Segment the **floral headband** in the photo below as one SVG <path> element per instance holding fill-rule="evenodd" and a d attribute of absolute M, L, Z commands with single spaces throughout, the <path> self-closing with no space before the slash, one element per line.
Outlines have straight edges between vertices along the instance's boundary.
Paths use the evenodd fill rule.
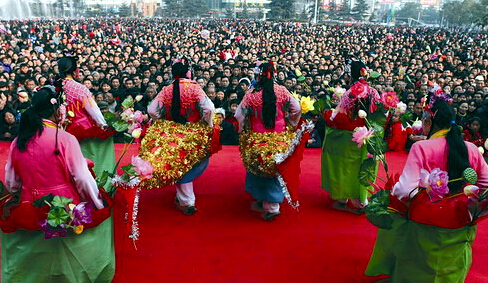
<path fill-rule="evenodd" d="M 276 66 L 274 62 L 270 60 L 271 61 L 258 61 L 254 64 L 256 64 L 256 66 L 253 70 L 255 75 L 264 76 L 268 78 L 269 79 L 271 79 L 272 75 L 277 73 Z M 261 64 L 265 64 L 263 63 L 269 63 L 271 66 L 271 68 L 265 71 L 264 72 L 262 68 L 260 68 Z"/>
<path fill-rule="evenodd" d="M 421 100 L 424 111 L 429 113 L 431 118 L 432 117 L 436 116 L 435 115 L 432 111 L 433 106 L 437 100 L 442 100 L 448 102 L 451 106 L 452 104 L 452 98 L 451 98 L 442 91 L 442 89 L 438 89 L 431 96 L 429 100 L 428 98 L 428 94 L 421 98 Z"/>

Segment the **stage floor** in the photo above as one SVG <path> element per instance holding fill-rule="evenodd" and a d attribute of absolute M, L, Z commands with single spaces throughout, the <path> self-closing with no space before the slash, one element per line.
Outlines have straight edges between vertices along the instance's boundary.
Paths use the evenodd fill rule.
<path fill-rule="evenodd" d="M 257 213 L 249 210 L 251 198 L 244 191 L 244 181 L 245 173 L 237 147 L 224 146 L 223 150 L 211 158 L 209 168 L 195 183 L 198 213 L 187 217 L 174 207 L 174 188 L 170 187 L 151 191 L 142 191 L 139 210 L 140 240 L 136 242 L 137 251 L 130 240 L 123 238 L 122 214 L 120 210 L 115 210 L 115 220 L 117 272 L 114 282 L 313 282 L 375 282 L 381 277 L 371 278 L 363 275 L 375 240 L 376 228 L 367 221 L 365 217 L 333 210 L 327 193 L 320 189 L 320 149 L 306 149 L 302 166 L 300 201 L 301 205 L 299 213 L 284 204 L 281 215 L 273 222 L 264 222 Z M 484 264 L 488 259 L 488 221 L 479 225 L 473 253 L 473 265 L 466 282 L 475 283 L 488 282 L 488 273 Z M 387 154 L 392 172 L 400 172 L 406 159 L 406 154 Z M 8 152 L 8 143 L 0 143 L 0 160 L 4 165 Z M 137 149 L 134 145 L 127 154 L 122 164 L 129 163 L 131 155 L 136 154 Z M 117 154 L 121 152 L 122 145 L 117 145 Z M 3 166 L 0 173 L 4 177 Z"/>

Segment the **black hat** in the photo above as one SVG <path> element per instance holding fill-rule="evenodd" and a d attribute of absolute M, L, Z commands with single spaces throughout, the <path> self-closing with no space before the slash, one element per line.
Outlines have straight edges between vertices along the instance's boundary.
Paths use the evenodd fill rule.
<path fill-rule="evenodd" d="M 77 67 L 77 62 L 78 58 L 76 57 L 63 57 L 57 61 L 59 72 L 61 74 L 69 74 L 75 71 Z"/>

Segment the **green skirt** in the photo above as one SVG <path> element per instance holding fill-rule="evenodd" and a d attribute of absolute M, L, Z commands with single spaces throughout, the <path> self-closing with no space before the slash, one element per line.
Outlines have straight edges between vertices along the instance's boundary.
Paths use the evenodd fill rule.
<path fill-rule="evenodd" d="M 2 282 L 15 283 L 59 283 L 70 282 L 83 283 L 94 282 L 98 283 L 111 282 L 115 272 L 115 259 L 113 229 L 112 216 L 98 226 L 84 231 L 79 236 L 69 232 L 67 237 L 59 238 L 44 239 L 44 233 L 39 231 L 33 231 L 19 230 L 13 233 L 1 233 L 1 252 Z"/>
<path fill-rule="evenodd" d="M 408 282 L 417 283 L 463 283 L 472 263 L 472 251 L 471 247 L 476 234 L 476 226 L 468 226 L 457 229 L 442 228 L 420 224 L 394 215 L 393 229 L 389 230 L 379 229 L 374 249 L 367 268 L 365 274 L 369 276 L 374 276 L 383 274 L 390 275 L 393 283 L 404 283 Z"/>
<path fill-rule="evenodd" d="M 367 150 L 366 146 L 358 148 L 356 143 L 352 141 L 352 132 L 350 131 L 336 129 L 327 127 L 322 149 L 321 162 L 321 185 L 323 189 L 330 193 L 330 197 L 335 200 L 342 199 L 359 199 L 363 204 L 369 196 L 368 189 L 373 189 L 370 187 L 366 187 L 360 184 L 358 177 L 359 170 L 362 162 L 367 158 Z"/>
<path fill-rule="evenodd" d="M 114 146 L 113 137 L 110 137 L 106 139 L 100 139 L 96 138 L 92 139 L 85 139 L 80 142 L 81 149 L 83 154 L 85 158 L 91 159 L 95 163 L 94 170 L 95 174 L 98 176 L 105 171 L 112 172 L 115 166 L 115 150 Z"/>

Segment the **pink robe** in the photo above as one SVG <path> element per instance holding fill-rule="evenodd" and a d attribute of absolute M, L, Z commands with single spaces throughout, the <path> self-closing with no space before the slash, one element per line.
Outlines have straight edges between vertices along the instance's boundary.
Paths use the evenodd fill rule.
<path fill-rule="evenodd" d="M 103 203 L 96 183 L 89 170 L 85 159 L 82 154 L 78 141 L 74 136 L 61 129 L 58 130 L 58 147 L 60 154 L 55 156 L 55 141 L 56 129 L 45 125 L 41 136 L 35 134 L 28 143 L 25 151 L 21 151 L 17 148 L 16 139 L 12 142 L 6 167 L 6 173 L 5 177 L 7 190 L 12 193 L 21 190 L 21 202 L 31 202 L 51 193 L 56 195 L 73 198 L 73 203 L 77 204 L 81 201 L 87 201 L 91 202 L 99 209 L 103 208 Z"/>
<path fill-rule="evenodd" d="M 288 91 L 284 86 L 275 84 L 274 89 L 276 96 L 276 110 L 275 129 L 266 129 L 262 117 L 262 110 L 263 106 L 262 95 L 262 90 L 256 92 L 252 89 L 248 90 L 242 101 L 238 107 L 235 116 L 239 124 L 239 131 L 242 131 L 247 116 L 250 116 L 250 120 L 251 130 L 255 132 L 276 132 L 280 133 L 286 130 L 286 122 L 285 117 L 295 127 L 297 126 L 301 115 L 301 108 L 299 103 Z M 289 104 L 289 109 L 284 109 L 285 104 Z M 245 113 L 250 111 L 253 113 Z M 257 112 L 257 116 L 253 114 Z"/>
<path fill-rule="evenodd" d="M 398 199 L 409 198 L 410 192 L 418 187 L 420 179 L 420 172 L 422 168 L 430 172 L 437 167 L 447 172 L 447 161 L 448 151 L 445 137 L 440 137 L 438 138 L 415 142 L 411 149 L 405 166 L 398 182 L 394 187 L 392 192 Z M 483 157 L 476 146 L 470 142 L 465 142 L 468 149 L 469 161 L 471 167 L 475 170 L 478 175 L 478 181 L 476 185 L 483 188 L 488 186 L 488 167 Z"/>

